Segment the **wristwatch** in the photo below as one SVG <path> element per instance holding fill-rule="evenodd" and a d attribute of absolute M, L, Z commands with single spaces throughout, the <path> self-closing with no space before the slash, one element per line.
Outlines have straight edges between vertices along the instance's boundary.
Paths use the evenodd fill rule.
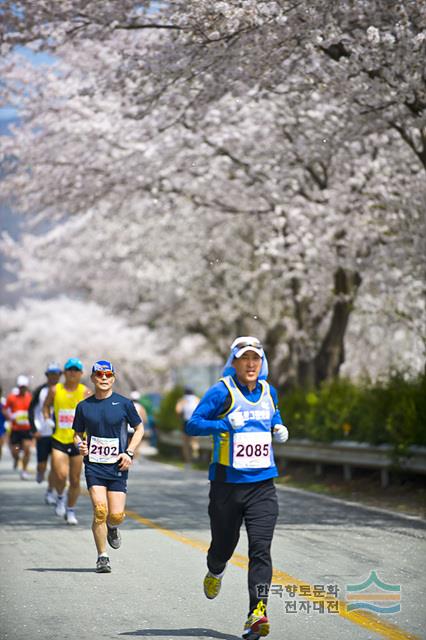
<path fill-rule="evenodd" d="M 131 451 L 127 449 L 125 452 L 130 458 L 132 461 L 134 457 L 134 453 Z"/>

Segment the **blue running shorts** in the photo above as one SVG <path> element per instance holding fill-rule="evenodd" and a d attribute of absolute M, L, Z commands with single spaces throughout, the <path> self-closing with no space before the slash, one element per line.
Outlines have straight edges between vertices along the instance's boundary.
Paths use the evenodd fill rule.
<path fill-rule="evenodd" d="M 87 487 L 89 489 L 93 486 L 102 486 L 106 487 L 108 491 L 115 491 L 120 492 L 127 493 L 127 473 L 125 477 L 102 477 L 92 468 L 87 464 L 85 466 L 85 475 Z"/>

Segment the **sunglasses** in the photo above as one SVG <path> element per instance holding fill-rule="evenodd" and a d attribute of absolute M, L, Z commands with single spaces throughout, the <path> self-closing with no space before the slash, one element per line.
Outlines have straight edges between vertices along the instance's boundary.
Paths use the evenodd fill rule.
<path fill-rule="evenodd" d="M 233 348 L 240 349 L 244 347 L 253 347 L 259 349 L 263 349 L 263 347 L 260 341 L 256 340 L 254 341 L 246 341 L 238 342 Z"/>
<path fill-rule="evenodd" d="M 114 372 L 113 372 L 109 370 L 104 370 L 106 371 L 96 371 L 94 372 L 96 377 L 101 379 L 105 376 L 107 378 L 111 378 L 114 376 Z"/>
<path fill-rule="evenodd" d="M 71 367 L 70 367 L 65 370 L 66 371 L 74 371 L 81 372 L 81 370 L 77 367 L 73 367 L 75 366 Z"/>

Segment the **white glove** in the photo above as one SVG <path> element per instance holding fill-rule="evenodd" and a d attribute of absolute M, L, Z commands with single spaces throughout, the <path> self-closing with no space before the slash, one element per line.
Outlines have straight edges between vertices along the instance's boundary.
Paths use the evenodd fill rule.
<path fill-rule="evenodd" d="M 54 429 L 55 427 L 55 422 L 52 418 L 48 418 L 44 420 L 44 425 L 47 429 L 48 428 Z"/>
<path fill-rule="evenodd" d="M 234 412 L 230 414 L 227 416 L 232 427 L 235 428 L 243 427 L 245 425 L 245 421 L 244 417 L 242 413 L 238 411 L 239 412 Z"/>
<path fill-rule="evenodd" d="M 289 435 L 287 427 L 281 424 L 279 424 L 274 427 L 273 438 L 275 442 L 280 443 L 285 443 L 288 439 Z"/>

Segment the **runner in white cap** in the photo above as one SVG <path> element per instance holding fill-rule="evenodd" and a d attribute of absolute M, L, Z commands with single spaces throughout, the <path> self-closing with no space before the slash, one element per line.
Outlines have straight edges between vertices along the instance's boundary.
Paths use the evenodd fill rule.
<path fill-rule="evenodd" d="M 182 455 L 184 462 L 186 468 L 190 468 L 194 460 L 198 459 L 199 455 L 199 442 L 197 437 L 189 436 L 185 433 L 185 427 L 192 415 L 200 400 L 199 398 L 190 387 L 185 387 L 183 396 L 176 402 L 175 411 L 179 417 L 182 423 Z"/>
<path fill-rule="evenodd" d="M 28 466 L 31 454 L 31 443 L 33 438 L 29 421 L 28 412 L 32 396 L 28 389 L 29 383 L 29 378 L 22 374 L 18 376 L 16 383 L 18 389 L 18 393 L 10 393 L 7 398 L 3 411 L 6 418 L 11 421 L 10 445 L 15 469 L 18 468 L 20 457 L 20 451 L 23 450 L 22 463 L 22 468 L 20 474 L 21 480 L 27 480 L 31 477 L 28 471 Z"/>
<path fill-rule="evenodd" d="M 244 520 L 249 542 L 249 567 L 248 571 L 249 609 L 242 636 L 246 640 L 255 640 L 269 633 L 269 622 L 266 610 L 268 593 L 272 577 L 271 545 L 278 512 L 278 503 L 273 479 L 278 473 L 273 454 L 272 441 L 285 442 L 289 434 L 281 419 L 276 391 L 267 381 L 268 367 L 263 347 L 257 338 L 250 336 L 241 336 L 234 341 L 221 380 L 207 391 L 185 427 L 188 435 L 213 436 L 213 455 L 208 477 L 211 481 L 209 511 L 212 538 L 207 557 L 208 571 L 204 580 L 204 591 L 207 598 L 214 599 L 219 593 L 227 562 L 232 556 L 239 539 L 241 526 Z"/>
<path fill-rule="evenodd" d="M 43 409 L 44 403 L 50 389 L 58 383 L 62 372 L 61 366 L 55 362 L 51 362 L 47 367 L 45 373 L 47 380 L 34 390 L 29 410 L 29 419 L 32 431 L 36 440 L 37 462 L 37 472 L 36 479 L 38 483 L 43 483 L 47 467 L 48 459 L 51 454 L 52 447 L 53 419 L 54 415 L 52 410 L 49 421 L 46 421 L 43 416 Z M 48 484 L 45 494 L 45 500 L 46 504 L 52 505 L 56 504 L 56 498 L 54 493 L 53 474 L 52 468 L 50 469 L 47 480 Z"/>

